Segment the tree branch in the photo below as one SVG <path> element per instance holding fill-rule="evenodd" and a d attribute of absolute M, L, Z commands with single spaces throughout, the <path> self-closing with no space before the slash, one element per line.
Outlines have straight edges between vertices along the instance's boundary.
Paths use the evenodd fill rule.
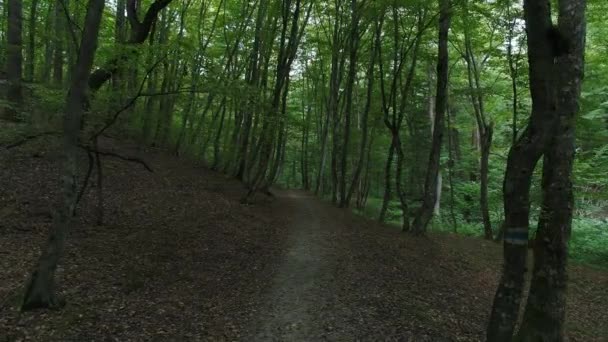
<path fill-rule="evenodd" d="M 132 29 L 132 34 L 126 44 L 131 45 L 138 45 L 143 43 L 149 35 L 151 28 L 158 15 L 158 13 L 170 4 L 173 0 L 156 0 L 148 9 L 145 15 L 143 23 L 138 21 L 137 14 L 137 0 L 129 0 L 127 7 L 127 17 Z M 104 65 L 106 66 L 96 70 L 90 75 L 89 82 L 89 87 L 93 93 L 98 90 L 111 78 L 113 74 L 117 72 L 119 68 L 120 60 L 128 57 L 129 49 L 125 49 L 120 55 L 113 58 Z"/>
<path fill-rule="evenodd" d="M 143 160 L 136 157 L 130 156 L 125 156 L 109 151 L 103 151 L 87 145 L 79 144 L 78 146 L 89 153 L 94 153 L 100 155 L 114 157 L 125 161 L 137 163 L 143 166 L 150 172 L 154 172 L 150 166 Z"/>
<path fill-rule="evenodd" d="M 90 140 L 94 140 L 105 132 L 109 128 L 113 125 L 121 114 L 135 104 L 136 101 L 141 95 L 146 81 L 154 70 L 166 57 L 166 55 L 160 59 L 153 64 L 147 71 L 139 86 L 137 94 L 128 101 L 123 107 L 116 111 L 110 120 L 96 133 L 92 136 Z"/>
<path fill-rule="evenodd" d="M 0 151 L 8 150 L 22 145 L 32 140 L 45 136 L 55 135 L 58 136 L 62 134 L 59 132 L 44 132 L 42 133 L 41 133 L 24 137 L 23 139 L 16 142 L 10 144 L 2 148 L 0 148 Z"/>

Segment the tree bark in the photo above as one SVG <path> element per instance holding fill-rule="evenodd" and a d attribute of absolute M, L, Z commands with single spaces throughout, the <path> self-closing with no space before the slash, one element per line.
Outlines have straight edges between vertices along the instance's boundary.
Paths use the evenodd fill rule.
<path fill-rule="evenodd" d="M 75 208 L 77 193 L 77 174 L 78 140 L 86 99 L 87 80 L 92 66 L 97 44 L 101 19 L 105 0 L 89 0 L 85 21 L 80 52 L 66 102 L 66 114 L 64 118 L 64 157 L 61 181 L 61 188 L 56 209 L 54 213 L 53 226 L 47 243 L 27 285 L 21 309 L 26 310 L 37 308 L 55 308 L 62 305 L 55 292 L 54 276 L 56 268 L 63 250 L 67 233 L 73 224 L 72 219 Z"/>

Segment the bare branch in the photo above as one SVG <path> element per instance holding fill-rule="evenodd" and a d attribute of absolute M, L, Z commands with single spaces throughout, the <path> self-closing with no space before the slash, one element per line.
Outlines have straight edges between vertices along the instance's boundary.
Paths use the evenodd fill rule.
<path fill-rule="evenodd" d="M 130 156 L 125 156 L 109 151 L 103 151 L 87 145 L 79 144 L 78 146 L 82 149 L 90 153 L 94 153 L 100 155 L 114 157 L 125 161 L 137 163 L 143 166 L 150 172 L 154 172 L 150 166 L 143 160 L 136 157 Z"/>
<path fill-rule="evenodd" d="M 116 122 L 119 116 L 125 111 L 135 104 L 136 101 L 141 95 L 146 81 L 157 66 L 166 59 L 167 55 L 165 55 L 157 61 L 147 70 L 145 75 L 140 84 L 137 94 L 133 97 L 122 107 L 117 111 L 114 114 L 110 120 L 96 133 L 92 136 L 90 140 L 94 140 L 101 135 Z"/>
<path fill-rule="evenodd" d="M 16 142 L 10 144 L 2 148 L 0 148 L 0 151 L 7 150 L 20 146 L 32 140 L 45 136 L 52 136 L 50 135 L 58 136 L 62 134 L 59 132 L 44 132 L 38 134 L 26 136 L 23 139 Z"/>

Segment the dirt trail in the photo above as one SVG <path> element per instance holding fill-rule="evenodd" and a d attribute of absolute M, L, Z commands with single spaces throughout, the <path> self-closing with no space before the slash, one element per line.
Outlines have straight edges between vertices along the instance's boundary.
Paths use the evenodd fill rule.
<path fill-rule="evenodd" d="M 310 196 L 299 192 L 282 192 L 281 199 L 294 208 L 293 220 L 289 226 L 286 248 L 283 259 L 273 280 L 271 289 L 266 295 L 265 305 L 258 320 L 255 322 L 256 340 L 263 341 L 273 340 L 284 341 L 304 341 L 319 336 L 319 329 L 320 325 L 315 314 L 315 307 L 322 306 L 324 299 L 320 289 L 331 285 L 326 282 L 327 275 L 331 274 L 333 263 L 331 256 L 327 226 L 321 226 L 319 211 L 315 211 L 314 202 Z"/>

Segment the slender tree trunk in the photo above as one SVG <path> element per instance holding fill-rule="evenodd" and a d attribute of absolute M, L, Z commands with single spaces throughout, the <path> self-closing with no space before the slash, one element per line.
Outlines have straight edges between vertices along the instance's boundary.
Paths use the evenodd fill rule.
<path fill-rule="evenodd" d="M 438 170 L 436 178 L 435 187 L 435 198 L 433 206 L 433 215 L 438 216 L 440 215 L 440 208 L 442 185 L 442 175 L 441 170 Z M 434 133 L 436 110 L 436 99 L 431 89 L 430 91 L 428 101 L 428 111 L 430 126 L 430 133 L 432 138 Z M 431 68 L 429 68 L 429 74 L 428 76 L 429 80 L 429 84 L 433 84 L 433 76 Z"/>
<path fill-rule="evenodd" d="M 323 176 L 325 171 L 325 166 L 327 158 L 327 150 L 330 120 L 330 112 L 325 110 L 325 121 L 322 130 L 321 145 L 320 160 L 316 178 L 315 193 L 317 196 L 321 194 L 323 180 Z"/>
<path fill-rule="evenodd" d="M 52 58 L 53 46 L 51 36 L 52 38 L 53 24 L 53 15 L 54 1 L 47 3 L 47 12 L 45 18 L 44 43 L 44 61 L 43 68 L 41 74 L 41 80 L 46 84 L 50 83 L 51 72 L 52 66 Z"/>
<path fill-rule="evenodd" d="M 347 189 L 348 167 L 348 159 L 350 140 L 351 122 L 353 114 L 353 94 L 356 77 L 359 43 L 359 12 L 356 0 L 351 0 L 351 18 L 349 46 L 349 67 L 346 85 L 346 109 L 344 115 L 343 145 L 342 147 L 340 169 L 341 171 L 339 189 L 340 189 L 340 207 L 349 207 L 350 196 L 348 195 L 349 189 Z"/>
<path fill-rule="evenodd" d="M 224 98 L 222 102 L 220 124 L 218 129 L 215 135 L 214 144 L 214 159 L 212 167 L 214 170 L 218 169 L 221 161 L 220 148 L 220 140 L 222 133 L 224 129 L 226 109 L 226 98 Z"/>
<path fill-rule="evenodd" d="M 11 121 L 19 121 L 22 103 L 22 56 L 22 0 L 8 0 L 8 19 L 7 42 L 7 52 L 6 69 L 8 85 L 6 97 L 11 104 L 4 115 L 4 118 Z"/>
<path fill-rule="evenodd" d="M 77 29 L 73 27 L 73 23 L 78 22 L 77 12 L 73 12 L 73 15 L 70 15 L 70 0 L 63 0 L 62 10 L 64 22 L 64 27 L 63 34 L 65 42 L 65 46 L 66 72 L 65 77 L 67 81 L 71 80 L 77 57 L 77 51 L 78 47 L 71 30 L 74 30 L 74 34 L 77 36 Z M 67 15 L 66 12 L 66 8 L 67 10 Z"/>
<path fill-rule="evenodd" d="M 300 158 L 302 187 L 305 190 L 309 190 L 310 186 L 308 166 L 309 161 L 308 148 L 308 144 L 310 127 L 310 123 L 312 115 L 312 108 L 309 104 L 307 107 L 304 103 L 304 97 L 303 100 L 302 108 L 303 122 L 303 129 L 301 141 L 301 154 Z"/>
<path fill-rule="evenodd" d="M 450 106 L 448 100 L 447 115 L 447 124 L 448 132 L 450 132 L 448 136 L 448 151 L 449 155 L 448 166 L 448 178 L 450 189 L 450 214 L 454 234 L 458 230 L 457 223 L 455 211 L 455 186 L 453 180 L 453 169 L 455 164 L 454 147 L 454 134 L 452 134 L 453 127 L 452 126 L 452 119 L 453 111 Z"/>
<path fill-rule="evenodd" d="M 320 62 L 321 70 L 321 76 L 320 85 L 317 79 L 315 83 L 315 90 L 321 89 L 322 95 L 320 108 L 325 108 L 325 110 L 320 109 L 315 111 L 319 113 L 317 125 L 317 140 L 320 140 L 320 152 L 315 184 L 314 194 L 319 196 L 324 189 L 322 188 L 323 182 L 323 178 L 327 156 L 327 146 L 330 121 L 330 117 L 328 107 L 323 105 L 328 103 L 324 89 L 326 82 L 326 75 L 324 71 L 325 70 L 323 61 Z"/>
<path fill-rule="evenodd" d="M 260 79 L 261 66 L 260 59 L 260 53 L 263 42 L 263 37 L 262 32 L 267 14 L 268 0 L 261 0 L 258 9 L 256 21 L 254 40 L 252 50 L 250 55 L 249 68 L 246 79 L 247 83 L 255 89 L 255 95 L 250 95 L 249 103 L 250 107 L 243 112 L 244 118 L 240 136 L 240 145 L 237 153 L 237 157 L 239 161 L 236 173 L 236 178 L 242 181 L 245 181 L 246 172 L 248 168 L 250 137 L 257 97 L 259 94 L 258 90 Z"/>
<path fill-rule="evenodd" d="M 347 206 L 350 201 L 355 187 L 359 182 L 361 173 L 364 163 L 365 154 L 368 143 L 368 118 L 371 107 L 374 79 L 374 70 L 376 62 L 376 58 L 378 53 L 378 47 L 379 41 L 375 39 L 372 48 L 369 67 L 367 73 L 367 92 L 365 106 L 362 114 L 361 125 L 362 136 L 358 159 L 346 200 Z M 382 29 L 382 21 L 379 21 L 376 25 L 376 38 Z"/>
<path fill-rule="evenodd" d="M 464 56 L 467 67 L 467 73 L 470 97 L 474 112 L 477 128 L 475 137 L 475 141 L 480 153 L 479 163 L 480 183 L 480 206 L 484 229 L 484 238 L 491 241 L 493 235 L 489 211 L 488 190 L 489 156 L 492 142 L 493 128 L 493 123 L 488 124 L 486 119 L 484 99 L 480 78 L 480 68 L 473 50 L 470 31 L 467 26 L 465 30 L 465 52 Z M 465 3 L 465 16 L 469 18 L 468 3 Z"/>
<path fill-rule="evenodd" d="M 32 0 L 30 5 L 29 24 L 27 55 L 25 70 L 25 79 L 31 82 L 33 82 L 35 74 L 35 42 L 37 30 L 36 29 L 37 17 L 37 13 L 39 0 Z"/>
<path fill-rule="evenodd" d="M 385 166 L 384 175 L 384 191 L 383 200 L 378 220 L 380 222 L 385 222 L 386 218 L 386 214 L 391 198 L 391 190 L 392 186 L 391 177 L 391 172 L 393 165 L 394 154 L 395 150 L 395 146 L 392 141 L 388 150 L 388 154 Z"/>
<path fill-rule="evenodd" d="M 57 265 L 62 254 L 67 234 L 73 224 L 72 220 L 77 196 L 78 140 L 86 99 L 87 80 L 93 63 L 105 0 L 90 0 L 88 5 L 80 51 L 77 64 L 66 101 L 66 113 L 64 121 L 64 146 L 63 151 L 65 155 L 61 180 L 61 188 L 56 209 L 54 213 L 53 226 L 47 243 L 27 285 L 22 306 L 22 310 L 46 307 L 57 307 L 62 305 L 61 301 L 57 297 L 54 281 L 54 276 Z"/>
<path fill-rule="evenodd" d="M 484 238 L 488 240 L 492 240 L 493 236 L 492 224 L 491 223 L 489 211 L 488 186 L 489 162 L 489 156 L 492 142 L 493 130 L 493 125 L 492 124 L 485 126 L 484 132 L 482 136 L 481 143 L 480 177 L 480 205 L 484 228 Z"/>
<path fill-rule="evenodd" d="M 437 84 L 436 107 L 432 145 L 429 157 L 423 202 L 412 224 L 412 230 L 414 234 L 424 234 L 432 217 L 433 211 L 437 197 L 437 187 L 444 126 L 444 118 L 447 105 L 448 63 L 449 58 L 448 51 L 448 35 L 451 19 L 451 0 L 441 0 L 440 7 L 438 50 L 437 75 L 438 79 Z"/>
<path fill-rule="evenodd" d="M 53 81 L 56 86 L 61 86 L 63 82 L 64 48 L 64 35 L 66 28 L 65 12 L 64 11 L 60 0 L 56 0 L 54 11 L 54 24 L 53 57 Z"/>
<path fill-rule="evenodd" d="M 507 56 L 509 68 L 509 73 L 511 81 L 512 93 L 512 145 L 513 145 L 517 142 L 518 130 L 518 90 L 517 83 L 518 69 L 516 57 L 513 53 L 513 45 L 514 33 L 515 27 L 517 23 L 517 18 L 510 19 L 508 34 Z M 511 16 L 510 9 L 511 11 L 511 6 L 508 6 L 508 15 Z"/>

